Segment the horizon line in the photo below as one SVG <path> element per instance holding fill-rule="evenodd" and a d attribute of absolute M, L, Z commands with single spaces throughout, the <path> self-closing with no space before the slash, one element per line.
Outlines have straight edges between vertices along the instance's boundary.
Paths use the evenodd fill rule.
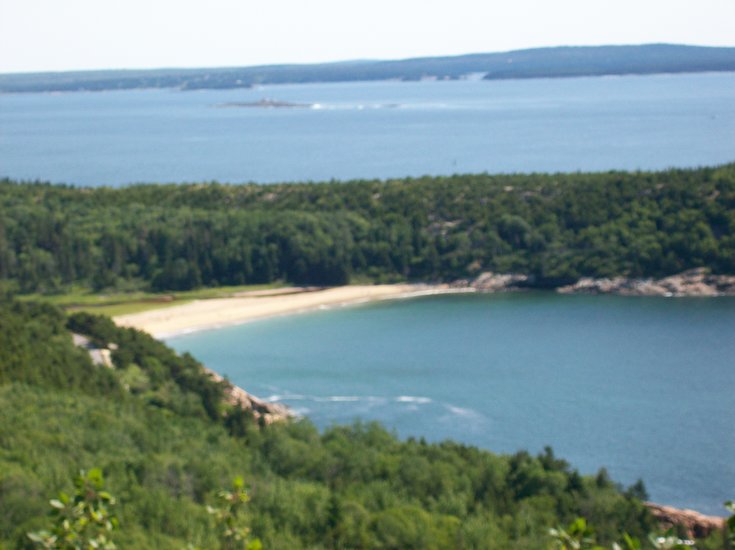
<path fill-rule="evenodd" d="M 664 42 L 648 42 L 644 43 L 592 44 L 564 44 L 549 46 L 538 46 L 505 50 L 477 52 L 478 51 L 455 54 L 425 55 L 390 58 L 375 58 L 343 59 L 327 61 L 301 62 L 283 62 L 263 63 L 247 65 L 209 65 L 187 66 L 127 67 L 89 68 L 56 70 L 0 71 L 0 76 L 33 75 L 56 75 L 78 73 L 117 72 L 172 71 L 223 70 L 286 67 L 300 67 L 347 64 L 401 62 L 428 59 L 443 59 L 485 55 L 495 55 L 538 50 L 598 48 L 613 48 L 659 46 L 669 46 L 695 48 L 724 49 L 735 49 L 735 44 L 727 46 Z"/>

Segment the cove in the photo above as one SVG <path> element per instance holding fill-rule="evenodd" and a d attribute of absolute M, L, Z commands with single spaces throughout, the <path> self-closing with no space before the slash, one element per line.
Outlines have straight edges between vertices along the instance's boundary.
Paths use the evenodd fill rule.
<path fill-rule="evenodd" d="M 448 295 L 387 301 L 278 318 L 171 338 L 167 343 L 180 351 L 189 351 L 202 362 L 258 396 L 285 403 L 321 427 L 358 420 L 377 420 L 404 437 L 422 437 L 432 441 L 451 439 L 505 454 L 524 449 L 537 454 L 547 445 L 585 474 L 606 466 L 613 479 L 627 485 L 642 477 L 653 501 L 722 515 L 722 502 L 735 494 L 735 358 L 735 299 L 562 296 L 553 293 L 533 292 L 493 295 Z"/>

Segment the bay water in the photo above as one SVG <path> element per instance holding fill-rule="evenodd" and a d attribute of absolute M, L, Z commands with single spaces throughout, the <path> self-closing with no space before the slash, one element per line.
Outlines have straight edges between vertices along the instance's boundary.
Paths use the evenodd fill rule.
<path fill-rule="evenodd" d="M 524 449 L 537 454 L 547 445 L 585 474 L 605 466 L 614 479 L 628 486 L 642 477 L 653 501 L 722 515 L 722 503 L 735 493 L 735 299 L 560 296 L 552 293 L 535 292 L 498 295 L 449 295 L 389 301 L 307 313 L 169 338 L 169 346 L 190 353 L 253 394 L 288 405 L 323 428 L 335 423 L 376 420 L 403 437 L 423 437 L 431 441 L 449 439 L 509 454 Z"/>
<path fill-rule="evenodd" d="M 137 182 L 274 182 L 339 179 L 380 178 L 478 172 L 496 173 L 659 169 L 713 165 L 735 160 L 735 73 L 692 74 L 485 81 L 415 82 L 364 82 L 275 86 L 238 90 L 140 90 L 75 93 L 0 94 L 0 177 L 85 185 L 119 185 Z M 230 103 L 258 102 L 263 98 L 303 105 L 289 108 L 223 107 Z"/>

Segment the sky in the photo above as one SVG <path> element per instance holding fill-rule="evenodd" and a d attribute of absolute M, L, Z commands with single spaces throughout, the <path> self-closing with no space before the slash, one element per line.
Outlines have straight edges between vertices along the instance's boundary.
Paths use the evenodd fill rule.
<path fill-rule="evenodd" d="M 206 0 L 0 0 L 0 73 L 91 69 L 241 66 L 280 63 L 305 63 L 359 59 L 399 59 L 411 57 L 504 51 L 534 47 L 570 45 L 635 44 L 660 42 L 735 47 L 735 0 L 485 0 Z"/>

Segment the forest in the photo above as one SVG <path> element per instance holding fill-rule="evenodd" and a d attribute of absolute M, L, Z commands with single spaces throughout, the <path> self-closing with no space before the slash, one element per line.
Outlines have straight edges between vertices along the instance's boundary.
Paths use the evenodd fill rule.
<path fill-rule="evenodd" d="M 61 492 L 71 495 L 79 469 L 105 476 L 105 499 L 114 504 L 115 527 L 108 540 L 120 548 L 236 548 L 222 544 L 210 508 L 239 475 L 245 480 L 249 498 L 242 518 L 252 540 L 258 539 L 264 548 L 355 549 L 513 549 L 548 548 L 555 542 L 548 528 L 571 524 L 570 533 L 582 526 L 585 539 L 608 547 L 615 542 L 643 542 L 626 548 L 650 548 L 646 535 L 657 530 L 641 499 L 646 498 L 643 482 L 624 489 L 612 481 L 602 467 L 596 475 L 582 475 L 547 448 L 536 456 L 523 450 L 507 457 L 449 441 L 430 443 L 420 439 L 401 440 L 377 424 L 358 423 L 319 431 L 305 418 L 268 425 L 254 421 L 251 414 L 222 401 L 223 383 L 214 382 L 191 355 L 180 356 L 143 332 L 116 327 L 109 318 L 80 313 L 69 315 L 46 304 L 19 302 L 7 296 L 0 301 L 0 479 L 0 548 L 32 548 L 30 536 L 50 527 L 49 501 Z M 72 331 L 113 349 L 114 368 L 93 365 L 87 352 L 72 344 Z M 726 548 L 726 535 L 716 531 L 696 546 L 701 549 Z"/>
<path fill-rule="evenodd" d="M 529 285 L 549 288 L 572 282 L 583 276 L 665 276 L 700 266 L 719 274 L 735 274 L 735 163 L 716 167 L 645 172 L 489 175 L 485 174 L 364 181 L 280 184 L 272 185 L 203 183 L 134 185 L 121 188 L 90 188 L 0 180 L 0 283 L 15 292 L 55 294 L 79 287 L 97 291 L 170 291 L 220 286 L 280 282 L 317 285 L 337 285 L 352 282 L 449 281 L 489 271 L 530 275 Z"/>

